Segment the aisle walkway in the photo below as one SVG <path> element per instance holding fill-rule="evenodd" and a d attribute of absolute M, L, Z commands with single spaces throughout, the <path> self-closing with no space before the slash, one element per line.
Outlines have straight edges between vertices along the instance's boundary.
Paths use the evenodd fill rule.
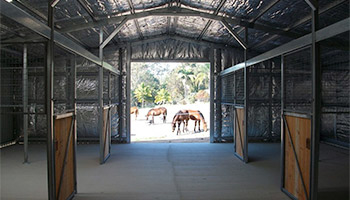
<path fill-rule="evenodd" d="M 250 152 L 255 152 L 251 164 L 245 164 L 238 160 L 233 154 L 232 144 L 210 144 L 206 143 L 190 144 L 146 144 L 139 143 L 127 145 L 114 145 L 112 155 L 104 166 L 99 166 L 95 159 L 92 155 L 96 155 L 99 146 L 84 145 L 79 147 L 79 154 L 78 179 L 79 193 L 75 199 L 79 200 L 88 199 L 122 199 L 133 200 L 138 199 L 142 200 L 153 199 L 165 200 L 169 199 L 190 199 L 194 200 L 205 199 L 211 200 L 220 199 L 244 199 L 279 200 L 288 199 L 280 190 L 280 173 L 279 168 L 280 144 L 250 144 Z"/>

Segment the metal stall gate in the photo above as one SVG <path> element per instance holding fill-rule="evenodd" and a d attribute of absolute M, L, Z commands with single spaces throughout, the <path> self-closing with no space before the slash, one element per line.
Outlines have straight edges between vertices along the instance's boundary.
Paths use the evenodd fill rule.
<path fill-rule="evenodd" d="M 244 162 L 248 162 L 248 138 L 246 132 L 246 119 L 245 98 L 244 76 L 245 69 L 241 69 L 229 73 L 221 74 L 222 88 L 221 87 L 222 94 L 221 99 L 221 103 L 228 114 L 227 116 L 223 116 L 222 118 L 229 117 L 229 122 L 228 129 L 233 132 L 234 148 L 235 155 Z M 224 125 L 223 129 L 226 127 Z"/>
<path fill-rule="evenodd" d="M 290 197 L 294 199 L 306 200 L 310 199 L 312 180 L 312 175 L 314 168 L 312 156 L 314 150 L 312 144 L 312 108 L 311 104 L 312 96 L 312 77 L 311 54 L 310 47 L 308 47 L 282 56 L 282 120 L 281 124 L 282 130 L 282 191 Z"/>
<path fill-rule="evenodd" d="M 54 159 L 55 165 L 55 195 L 56 199 L 60 200 L 71 199 L 76 192 L 76 137 L 75 116 L 73 112 L 54 116 L 54 127 L 55 149 Z"/>

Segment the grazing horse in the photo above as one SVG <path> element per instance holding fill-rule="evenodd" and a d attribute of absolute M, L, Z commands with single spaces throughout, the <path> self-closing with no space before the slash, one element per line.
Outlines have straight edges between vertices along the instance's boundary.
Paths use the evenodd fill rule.
<path fill-rule="evenodd" d="M 185 128 L 187 132 L 187 130 L 189 118 L 189 112 L 186 110 L 181 110 L 179 111 L 174 115 L 172 123 L 172 132 L 174 132 L 176 128 L 176 124 L 177 122 L 178 126 L 177 134 L 178 136 L 181 131 L 180 132 L 180 127 L 181 123 L 185 124 L 183 126 L 183 132 L 185 132 Z"/>
<path fill-rule="evenodd" d="M 135 114 L 135 120 L 136 120 L 139 112 L 138 108 L 135 106 L 136 107 L 131 107 L 130 112 L 130 114 Z"/>
<path fill-rule="evenodd" d="M 150 121 L 151 125 L 153 123 L 154 125 L 154 116 L 158 116 L 162 114 L 163 116 L 163 123 L 166 123 L 167 109 L 164 107 L 160 107 L 156 108 L 153 108 L 149 110 L 146 116 L 146 120 L 148 120 L 148 117 L 151 116 L 152 116 L 152 120 Z"/>
<path fill-rule="evenodd" d="M 203 123 L 203 128 L 206 133 L 207 129 L 207 125 L 204 119 L 204 117 L 202 113 L 198 110 L 186 110 L 190 113 L 189 114 L 190 119 L 195 121 L 194 132 L 196 132 L 196 126 L 198 121 L 198 131 L 201 132 L 200 128 L 200 124 L 201 120 Z"/>

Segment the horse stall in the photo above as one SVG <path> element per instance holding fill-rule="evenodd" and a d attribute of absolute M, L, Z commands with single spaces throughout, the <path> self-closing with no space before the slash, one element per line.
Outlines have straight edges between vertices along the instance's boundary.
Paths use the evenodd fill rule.
<path fill-rule="evenodd" d="M 222 94 L 221 98 L 222 112 L 222 136 L 228 133 L 232 133 L 234 143 L 234 147 L 235 155 L 243 161 L 246 162 L 248 161 L 248 152 L 247 148 L 248 144 L 247 136 L 245 127 L 247 123 L 244 123 L 245 119 L 245 113 L 246 111 L 244 98 L 245 100 L 244 80 L 245 78 L 243 69 L 239 69 L 241 70 L 234 71 L 227 74 L 221 74 Z"/>
<path fill-rule="evenodd" d="M 272 59 L 247 67 L 247 90 L 244 91 L 244 70 L 242 69 L 227 73 L 224 71 L 221 78 L 222 82 L 222 97 L 221 101 L 222 107 L 222 134 L 232 133 L 235 139 L 235 150 L 241 158 L 243 158 L 245 145 L 250 141 L 253 142 L 280 142 L 280 98 L 281 80 L 280 63 L 278 59 Z M 246 91 L 247 95 L 247 109 L 244 109 L 244 95 Z M 247 124 L 244 123 L 245 111 L 247 111 Z M 247 134 L 245 134 L 245 124 L 247 127 Z"/>
<path fill-rule="evenodd" d="M 321 144 L 320 144 L 318 180 L 318 196 L 322 199 L 332 198 L 337 199 L 349 199 L 349 151 L 350 129 L 350 115 L 349 104 L 350 100 L 349 59 L 349 42 L 343 42 L 349 40 L 349 31 L 344 33 L 320 42 L 321 89 L 322 97 L 321 114 L 320 127 L 321 125 L 320 138 Z"/>
<path fill-rule="evenodd" d="M 320 70 L 317 82 L 313 68 L 313 62 L 310 58 L 312 54 L 312 46 L 308 46 L 298 50 L 283 55 L 282 58 L 282 130 L 282 189 L 289 197 L 300 199 L 311 199 L 317 196 L 321 199 L 328 198 L 344 199 L 349 198 L 348 194 L 349 182 L 348 176 L 343 174 L 348 174 L 349 163 L 347 154 L 349 146 L 349 132 L 350 128 L 348 104 L 349 104 L 349 61 L 348 52 L 349 46 L 347 42 L 330 47 L 330 44 L 346 40 L 349 36 L 349 31 L 339 35 L 320 42 Z M 314 107 L 315 89 L 315 84 L 320 84 L 320 97 L 322 100 L 319 107 L 316 111 Z M 316 119 L 319 123 L 321 132 L 315 136 L 315 124 Z M 319 139 L 320 143 L 314 141 Z M 319 119 L 315 118 L 319 114 Z M 319 110 L 318 114 L 314 113 Z"/>

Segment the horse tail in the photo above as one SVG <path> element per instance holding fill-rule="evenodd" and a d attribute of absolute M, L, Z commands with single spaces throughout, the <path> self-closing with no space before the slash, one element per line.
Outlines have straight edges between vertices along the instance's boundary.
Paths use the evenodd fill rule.
<path fill-rule="evenodd" d="M 178 113 L 176 113 L 173 118 L 173 119 L 172 123 L 176 123 L 176 119 L 178 115 Z"/>
<path fill-rule="evenodd" d="M 205 120 L 203 114 L 199 111 L 198 111 L 201 118 L 204 123 L 205 123 Z"/>

